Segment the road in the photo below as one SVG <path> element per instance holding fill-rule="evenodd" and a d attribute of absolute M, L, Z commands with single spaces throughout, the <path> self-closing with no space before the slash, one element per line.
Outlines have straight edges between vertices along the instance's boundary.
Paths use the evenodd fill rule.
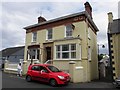
<path fill-rule="evenodd" d="M 56 87 L 52 87 L 48 84 L 43 83 L 34 81 L 32 82 L 27 82 L 25 81 L 25 77 L 21 77 L 15 76 L 17 75 L 3 73 L 1 71 L 0 72 L 1 73 L 2 73 L 2 80 L 2 88 L 54 88 Z M 91 82 L 89 83 L 75 83 L 77 84 L 73 83 L 68 84 L 70 85 L 64 86 L 60 86 L 56 88 L 110 88 L 108 89 L 113 88 L 113 85 L 111 83 L 101 82 Z"/>

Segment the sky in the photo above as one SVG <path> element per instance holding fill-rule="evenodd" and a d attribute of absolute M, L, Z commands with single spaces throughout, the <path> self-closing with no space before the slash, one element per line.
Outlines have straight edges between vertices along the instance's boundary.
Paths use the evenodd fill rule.
<path fill-rule="evenodd" d="M 65 0 L 43 0 L 2 0 L 2 2 L 0 4 L 0 50 L 11 47 L 21 46 L 25 45 L 25 38 L 26 32 L 23 28 L 30 25 L 35 24 L 37 23 L 37 19 L 40 15 L 44 17 L 48 20 L 49 20 L 63 16 L 75 13 L 80 12 L 85 10 L 84 5 L 85 2 L 87 1 L 91 4 L 92 8 L 93 21 L 94 21 L 99 30 L 99 31 L 97 34 L 97 42 L 99 45 L 100 54 L 101 53 L 108 53 L 107 29 L 108 25 L 108 18 L 107 14 L 108 12 L 112 12 L 113 14 L 113 19 L 115 19 L 120 18 L 120 13 L 118 16 L 118 4 L 119 0 Z M 105 48 L 102 48 L 102 45 L 105 45 Z"/>

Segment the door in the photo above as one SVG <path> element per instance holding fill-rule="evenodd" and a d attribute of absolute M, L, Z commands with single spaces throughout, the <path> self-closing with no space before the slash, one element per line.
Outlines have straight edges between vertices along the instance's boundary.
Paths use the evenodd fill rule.
<path fill-rule="evenodd" d="M 47 60 L 51 60 L 51 47 L 46 47 L 46 58 Z"/>
<path fill-rule="evenodd" d="M 35 67 L 34 65 L 31 69 L 31 74 L 33 79 L 35 80 L 39 80 L 40 70 L 40 66 L 35 65 Z"/>
<path fill-rule="evenodd" d="M 40 76 L 40 81 L 47 82 L 49 82 L 49 72 L 45 67 L 41 66 L 40 66 L 40 73 L 41 71 Z"/>
<path fill-rule="evenodd" d="M 53 56 L 53 43 L 44 43 L 44 47 L 43 56 L 44 61 L 42 62 L 45 63 L 52 64 Z M 49 60 L 51 61 L 48 61 Z"/>

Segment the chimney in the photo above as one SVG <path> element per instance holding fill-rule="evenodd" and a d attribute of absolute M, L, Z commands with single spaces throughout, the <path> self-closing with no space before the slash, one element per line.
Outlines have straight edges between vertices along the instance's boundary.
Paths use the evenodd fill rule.
<path fill-rule="evenodd" d="M 38 16 L 38 23 L 45 22 L 47 20 L 45 18 L 40 16 L 39 18 Z"/>
<path fill-rule="evenodd" d="M 111 23 L 113 22 L 113 16 L 112 12 L 109 12 L 108 15 L 108 22 Z"/>
<path fill-rule="evenodd" d="M 91 18 L 92 20 L 92 8 L 90 4 L 88 3 L 90 2 L 87 2 L 83 5 L 85 5 L 85 11 L 87 11 Z"/>

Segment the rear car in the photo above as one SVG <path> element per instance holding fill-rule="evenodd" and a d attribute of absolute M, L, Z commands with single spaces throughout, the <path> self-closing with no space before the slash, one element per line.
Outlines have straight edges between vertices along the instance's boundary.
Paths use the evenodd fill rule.
<path fill-rule="evenodd" d="M 70 81 L 70 77 L 69 73 L 64 72 L 59 70 L 59 69 L 52 65 L 46 64 L 33 64 L 35 65 L 30 65 L 27 72 L 26 79 L 28 82 L 33 81 L 31 80 L 36 80 L 48 83 L 52 86 L 54 86 L 62 84 L 64 85 L 69 83 Z"/>

